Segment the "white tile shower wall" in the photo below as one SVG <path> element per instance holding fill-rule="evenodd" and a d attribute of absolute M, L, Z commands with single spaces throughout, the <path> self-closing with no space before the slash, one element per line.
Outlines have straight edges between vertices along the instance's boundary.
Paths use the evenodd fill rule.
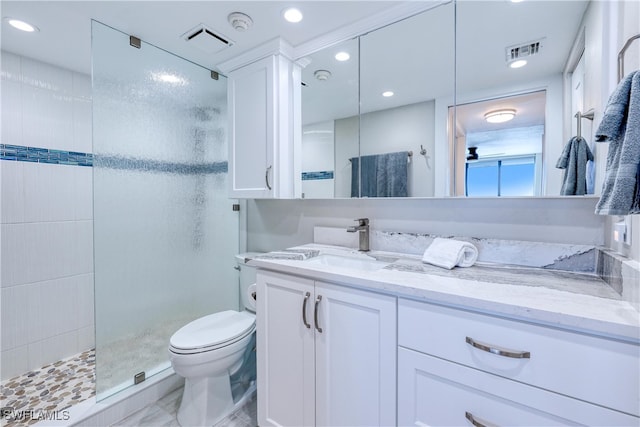
<path fill-rule="evenodd" d="M 0 160 L 1 273 L 1 372 L 3 380 L 26 371 L 94 347 L 92 171 L 90 167 Z M 2 144 L 8 144 L 88 153 L 92 152 L 91 127 L 91 82 L 89 76 L 2 51 L 2 84 Z"/>

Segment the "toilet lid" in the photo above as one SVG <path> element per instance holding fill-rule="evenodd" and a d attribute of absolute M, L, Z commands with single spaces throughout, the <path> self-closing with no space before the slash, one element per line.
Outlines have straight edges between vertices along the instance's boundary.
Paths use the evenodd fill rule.
<path fill-rule="evenodd" d="M 255 322 L 255 316 L 246 312 L 240 312 L 229 310 L 210 315 L 194 320 L 183 327 L 173 334 L 170 340 L 170 345 L 177 349 L 188 350 L 214 346 L 220 344 L 233 340 L 238 337 L 245 335 L 253 326 Z"/>

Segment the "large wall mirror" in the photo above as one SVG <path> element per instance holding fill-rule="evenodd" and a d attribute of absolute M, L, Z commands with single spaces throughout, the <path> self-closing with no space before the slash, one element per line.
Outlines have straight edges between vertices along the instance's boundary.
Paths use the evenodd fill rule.
<path fill-rule="evenodd" d="M 305 58 L 308 64 L 303 70 L 302 109 L 303 135 L 303 192 L 305 198 L 392 197 L 560 196 L 564 172 L 555 166 L 569 137 L 576 134 L 575 112 L 588 110 L 589 91 L 600 91 L 596 84 L 583 81 L 588 74 L 582 52 L 589 51 L 589 43 L 598 44 L 590 53 L 592 57 L 601 51 L 601 31 L 595 23 L 601 22 L 596 1 L 504 1 L 460 0 L 456 2 L 434 2 L 431 8 L 419 14 L 315 53 Z M 586 165 L 587 193 L 593 193 L 597 185 L 594 164 Z M 591 121 L 582 120 L 582 133 L 594 153 Z"/>

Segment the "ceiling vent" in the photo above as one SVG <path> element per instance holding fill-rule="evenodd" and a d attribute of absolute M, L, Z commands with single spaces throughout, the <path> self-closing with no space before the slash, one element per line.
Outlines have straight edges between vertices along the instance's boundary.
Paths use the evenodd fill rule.
<path fill-rule="evenodd" d="M 221 34 L 212 30 L 203 24 L 199 24 L 199 25 L 183 34 L 181 37 L 191 45 L 209 54 L 215 54 L 229 47 L 233 46 L 234 42 Z"/>
<path fill-rule="evenodd" d="M 538 54 L 543 46 L 544 38 L 539 40 L 530 42 L 522 44 L 511 46 L 506 48 L 506 61 L 510 62 L 527 57 Z"/>

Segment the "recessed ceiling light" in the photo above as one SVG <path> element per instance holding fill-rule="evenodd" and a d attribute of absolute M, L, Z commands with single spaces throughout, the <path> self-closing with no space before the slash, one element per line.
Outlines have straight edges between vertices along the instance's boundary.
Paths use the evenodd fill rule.
<path fill-rule="evenodd" d="M 346 61 L 350 59 L 350 57 L 349 53 L 345 52 L 339 52 L 335 55 L 335 59 L 339 61 Z"/>
<path fill-rule="evenodd" d="M 484 115 L 485 120 L 490 123 L 503 123 L 511 120 L 515 117 L 516 111 L 512 109 L 503 109 L 501 110 L 497 110 L 489 112 Z"/>
<path fill-rule="evenodd" d="M 34 32 L 39 31 L 39 29 L 33 25 L 21 20 L 16 19 L 12 18 L 5 18 L 9 25 L 19 30 L 27 32 Z"/>
<path fill-rule="evenodd" d="M 527 61 L 523 59 L 522 59 L 511 62 L 509 65 L 510 68 L 520 68 L 526 65 L 527 63 Z"/>
<path fill-rule="evenodd" d="M 285 10 L 283 15 L 285 19 L 289 22 L 293 23 L 297 23 L 301 21 L 303 18 L 301 11 L 295 8 L 290 8 L 286 10 Z"/>
<path fill-rule="evenodd" d="M 511 0 L 511 2 L 516 3 L 522 2 L 524 0 Z"/>
<path fill-rule="evenodd" d="M 386 91 L 382 93 L 382 96 L 385 97 L 391 97 L 395 94 L 394 93 L 393 91 Z"/>

